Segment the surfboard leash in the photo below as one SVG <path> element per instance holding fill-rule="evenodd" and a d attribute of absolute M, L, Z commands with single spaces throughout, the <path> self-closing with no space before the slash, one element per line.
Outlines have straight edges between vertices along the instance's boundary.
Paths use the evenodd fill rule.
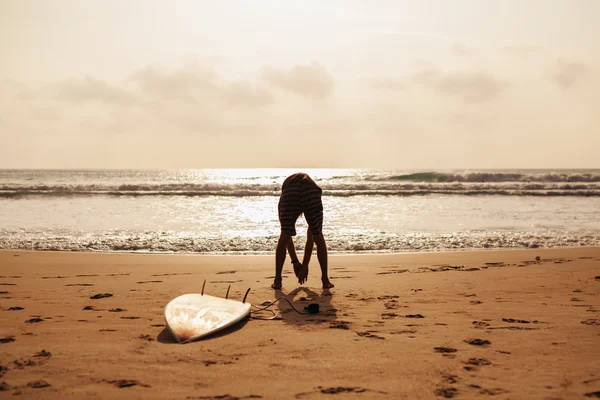
<path fill-rule="evenodd" d="M 268 310 L 273 314 L 273 317 L 267 318 L 260 317 L 252 315 L 252 313 L 256 313 L 258 312 L 267 310 L 281 300 L 285 300 L 291 307 L 296 313 L 303 315 L 310 315 L 315 314 L 319 312 L 319 304 L 315 303 L 310 304 L 306 307 L 304 312 L 297 310 L 291 302 L 287 298 L 283 297 L 280 297 L 275 300 L 271 302 L 267 305 L 261 308 L 257 306 L 252 305 L 250 306 L 254 307 L 258 309 L 251 311 L 251 317 L 255 319 L 266 320 L 272 320 L 276 319 L 281 318 L 279 315 L 272 310 Z"/>

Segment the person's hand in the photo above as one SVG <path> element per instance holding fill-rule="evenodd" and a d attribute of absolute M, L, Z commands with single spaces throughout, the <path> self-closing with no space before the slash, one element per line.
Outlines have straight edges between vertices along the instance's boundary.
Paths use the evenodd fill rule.
<path fill-rule="evenodd" d="M 302 283 L 302 278 L 303 264 L 298 261 L 291 263 L 293 264 L 293 268 L 295 275 L 297 278 L 299 283 Z"/>

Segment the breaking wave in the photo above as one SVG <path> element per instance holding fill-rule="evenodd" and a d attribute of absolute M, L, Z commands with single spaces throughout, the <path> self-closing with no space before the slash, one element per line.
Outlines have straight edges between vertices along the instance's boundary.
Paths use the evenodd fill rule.
<path fill-rule="evenodd" d="M 442 182 L 438 183 L 424 182 L 401 183 L 392 181 L 402 180 L 393 178 L 387 181 L 347 183 L 320 183 L 324 196 L 360 196 L 364 195 L 395 196 L 427 195 L 432 194 L 455 195 L 493 195 L 516 196 L 600 196 L 600 184 L 587 183 L 513 182 L 474 183 L 470 182 Z M 28 196 L 59 196 L 57 197 L 102 195 L 109 196 L 227 196 L 231 197 L 276 196 L 280 195 L 280 186 L 276 184 L 201 184 L 188 183 L 184 184 L 135 184 L 113 185 L 91 184 L 67 185 L 22 185 L 8 184 L 0 185 L 0 198 L 16 198 Z"/>

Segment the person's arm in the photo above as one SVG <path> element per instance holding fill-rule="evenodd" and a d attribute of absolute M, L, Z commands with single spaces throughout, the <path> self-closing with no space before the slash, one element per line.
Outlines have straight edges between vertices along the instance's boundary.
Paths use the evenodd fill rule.
<path fill-rule="evenodd" d="M 295 249 L 295 246 L 293 242 L 293 238 L 292 240 L 291 237 L 287 245 L 288 252 L 289 252 L 292 263 L 297 262 L 299 262 L 298 259 Z"/>
<path fill-rule="evenodd" d="M 314 245 L 314 241 L 312 232 L 309 226 L 307 233 L 307 237 L 306 244 L 304 251 L 304 255 L 302 264 L 305 266 L 308 266 L 310 261 Z"/>

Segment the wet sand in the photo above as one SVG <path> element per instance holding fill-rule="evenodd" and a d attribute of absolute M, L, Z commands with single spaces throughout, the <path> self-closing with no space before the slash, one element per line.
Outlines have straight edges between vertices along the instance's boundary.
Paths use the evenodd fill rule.
<path fill-rule="evenodd" d="M 323 291 L 315 255 L 307 285 L 297 286 L 288 261 L 281 292 L 270 289 L 275 266 L 273 256 L 222 256 L 59 253 L 0 251 L 0 398 L 255 399 L 327 399 L 331 398 L 396 399 L 472 398 L 517 399 L 563 399 L 600 397 L 600 248 L 570 248 L 496 251 L 349 256 L 330 256 L 330 277 L 336 288 Z M 205 293 L 223 297 L 231 284 L 230 298 L 241 299 L 249 287 L 248 301 L 257 306 L 284 296 L 300 310 L 311 303 L 318 303 L 321 311 L 313 315 L 298 315 L 282 300 L 272 308 L 281 318 L 273 320 L 250 319 L 226 331 L 190 344 L 176 344 L 164 326 L 163 310 L 168 301 L 181 294 L 200 291 L 206 278 Z"/>

